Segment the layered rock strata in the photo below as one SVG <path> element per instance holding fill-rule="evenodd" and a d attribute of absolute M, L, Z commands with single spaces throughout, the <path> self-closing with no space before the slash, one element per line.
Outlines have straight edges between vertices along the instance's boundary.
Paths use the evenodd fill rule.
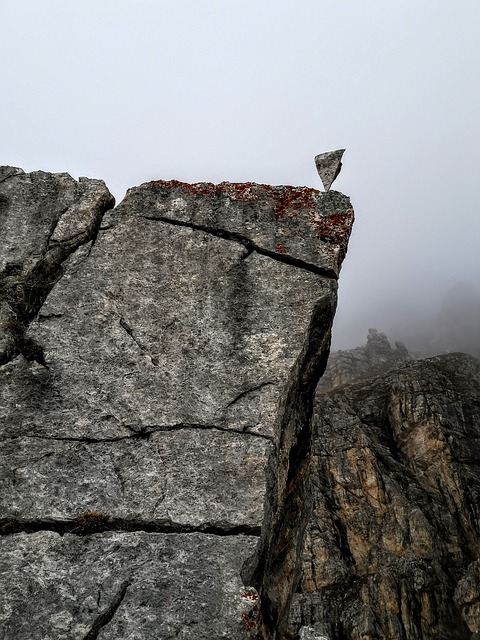
<path fill-rule="evenodd" d="M 336 192 L 323 194 L 313 189 L 249 184 L 153 182 L 131 189 L 117 209 L 103 182 L 38 172 L 30 174 L 3 167 L 0 182 L 2 312 L 0 418 L 1 431 L 0 514 L 2 528 L 0 616 L 4 639 L 81 640 L 130 638 L 239 639 L 255 634 L 268 638 L 279 637 L 299 575 L 300 558 L 308 512 L 307 484 L 313 390 L 327 359 L 339 271 L 346 251 L 353 215 L 348 198 Z"/>
<path fill-rule="evenodd" d="M 303 575 L 292 613 L 292 632 L 303 626 L 319 637 L 323 635 L 331 640 L 389 639 L 394 640 L 468 640 L 479 637 L 480 627 L 480 362 L 466 354 L 448 354 L 424 360 L 407 362 L 385 374 L 319 393 L 316 401 L 314 416 L 313 510 L 304 549 Z"/>

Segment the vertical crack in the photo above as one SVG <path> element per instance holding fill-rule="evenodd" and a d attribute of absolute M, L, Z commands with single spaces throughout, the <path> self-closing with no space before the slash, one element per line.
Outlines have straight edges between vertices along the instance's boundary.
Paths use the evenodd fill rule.
<path fill-rule="evenodd" d="M 97 617 L 88 633 L 82 640 L 97 640 L 100 630 L 108 624 L 113 618 L 116 612 L 120 606 L 126 594 L 128 586 L 131 584 L 127 581 L 121 584 L 121 586 L 108 607 Z M 100 597 L 100 592 L 98 598 Z"/>
<path fill-rule="evenodd" d="M 260 637 L 264 640 L 274 640 L 281 637 L 286 626 L 290 605 L 301 575 L 301 563 L 304 541 L 311 508 L 310 474 L 312 451 L 312 427 L 313 399 L 316 386 L 325 369 L 329 353 L 332 325 L 336 303 L 336 289 L 333 283 L 329 294 L 319 302 L 313 314 L 306 338 L 304 348 L 293 370 L 285 393 L 277 430 L 276 442 L 268 463 L 267 474 L 267 499 L 261 541 L 257 555 L 243 571 L 243 578 L 255 586 L 260 593 L 261 611 Z"/>

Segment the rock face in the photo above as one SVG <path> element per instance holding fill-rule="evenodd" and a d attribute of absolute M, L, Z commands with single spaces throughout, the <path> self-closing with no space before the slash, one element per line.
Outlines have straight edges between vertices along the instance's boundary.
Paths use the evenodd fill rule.
<path fill-rule="evenodd" d="M 1 286 L 0 488 L 2 640 L 102 640 L 122 638 L 240 639 L 254 633 L 265 638 L 279 638 L 300 574 L 300 562 L 309 510 L 307 474 L 310 462 L 312 397 L 327 360 L 339 273 L 354 216 L 348 198 L 334 191 L 326 195 L 312 189 L 249 184 L 153 182 L 131 189 L 117 209 L 103 182 L 38 172 L 30 174 L 7 166 L 0 172 Z"/>
<path fill-rule="evenodd" d="M 480 510 L 480 362 L 466 354 L 448 354 L 424 360 L 406 362 L 388 373 L 318 393 L 314 416 L 313 510 L 304 549 L 303 576 L 291 618 L 292 629 L 297 630 L 301 625 L 331 639 L 352 640 L 386 638 L 393 640 L 467 639 L 480 637 Z"/>

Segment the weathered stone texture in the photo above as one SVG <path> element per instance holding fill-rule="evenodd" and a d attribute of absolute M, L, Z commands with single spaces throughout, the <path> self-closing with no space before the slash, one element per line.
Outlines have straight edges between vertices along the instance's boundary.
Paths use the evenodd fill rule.
<path fill-rule="evenodd" d="M 24 630 L 34 619 L 41 640 L 111 638 L 239 638 L 263 625 L 266 636 L 277 632 L 257 614 L 239 610 L 240 568 L 252 556 L 263 525 L 266 541 L 292 485 L 293 475 L 276 472 L 309 429 L 312 391 L 326 360 L 336 297 L 336 280 L 347 246 L 353 215 L 348 198 L 337 193 L 326 195 L 307 188 L 153 182 L 131 189 L 119 207 L 101 216 L 113 203 L 102 182 L 83 179 L 78 183 L 66 175 L 28 174 L 8 169 L 8 178 L 0 184 L 2 223 L 8 231 L 8 250 L 21 268 L 9 261 L 1 275 L 7 342 L 1 367 L 0 410 L 1 437 L 0 514 L 5 548 L 12 562 L 5 575 L 20 571 L 13 596 L 6 587 L 5 640 L 27 637 Z M 287 579 L 283 590 L 277 586 L 285 572 L 296 575 L 304 522 L 300 517 L 286 537 L 289 558 L 281 560 L 273 585 L 266 586 L 257 571 L 257 586 L 270 594 L 264 600 L 285 614 L 296 580 Z M 46 577 L 34 606 L 28 595 L 37 575 Z M 15 297 L 11 277 L 17 277 L 19 296 Z M 303 501 L 304 485 L 300 483 L 297 501 Z"/>
<path fill-rule="evenodd" d="M 478 611 L 480 539 L 480 363 L 475 358 L 462 354 L 450 354 L 421 361 L 410 361 L 386 374 L 320 393 L 317 398 L 315 411 L 313 511 L 305 544 L 303 576 L 292 619 L 298 625 L 327 627 L 331 638 L 358 640 L 362 638 L 388 638 L 392 640 L 469 639 L 474 631 L 478 633 Z"/>
<path fill-rule="evenodd" d="M 0 574 L 10 578 L 0 584 L 0 638 L 4 639 L 55 640 L 85 639 L 116 640 L 121 638 L 152 639 L 242 638 L 245 634 L 241 616 L 243 587 L 239 575 L 242 564 L 255 547 L 255 540 L 241 535 L 222 537 L 204 534 L 166 534 L 109 532 L 81 537 L 69 534 L 61 536 L 51 531 L 31 534 L 20 533 L 3 539 L 0 557 Z"/>

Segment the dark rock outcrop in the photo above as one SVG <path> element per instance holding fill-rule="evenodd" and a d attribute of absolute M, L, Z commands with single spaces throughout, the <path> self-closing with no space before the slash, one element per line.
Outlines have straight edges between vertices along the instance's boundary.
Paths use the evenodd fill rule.
<path fill-rule="evenodd" d="M 253 634 L 278 638 L 300 575 L 300 562 L 309 510 L 307 483 L 311 449 L 311 413 L 314 388 L 325 366 L 336 299 L 337 280 L 354 217 L 348 198 L 334 191 L 324 195 L 314 189 L 247 184 L 151 182 L 129 190 L 123 202 L 113 211 L 113 199 L 102 182 L 37 172 L 30 174 L 8 167 L 0 173 L 1 287 L 0 487 L 2 640 L 103 640 L 123 638 L 241 639 Z"/>
<path fill-rule="evenodd" d="M 387 639 L 391 640 L 466 639 L 479 637 L 480 603 L 480 363 L 473 357 L 463 354 L 450 354 L 423 360 L 409 361 L 385 374 L 319 393 L 315 404 L 314 425 L 313 511 L 304 550 L 303 577 L 291 618 L 293 631 L 302 625 L 333 640 Z"/>

